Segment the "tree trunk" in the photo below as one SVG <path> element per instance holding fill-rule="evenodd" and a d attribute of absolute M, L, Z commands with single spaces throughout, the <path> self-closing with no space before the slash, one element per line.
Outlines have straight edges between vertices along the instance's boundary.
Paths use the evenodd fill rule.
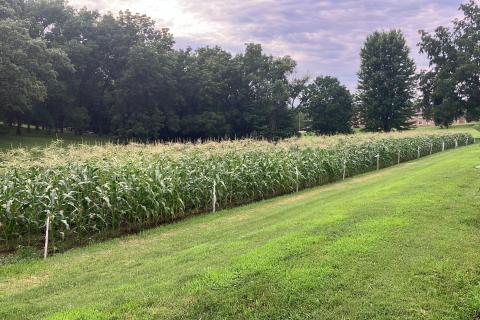
<path fill-rule="evenodd" d="M 384 120 L 383 127 L 383 131 L 386 132 L 390 132 L 391 130 L 391 126 L 388 120 Z"/>
<path fill-rule="evenodd" d="M 21 121 L 19 120 L 17 120 L 16 135 L 20 136 L 21 134 L 22 136 L 21 125 Z"/>

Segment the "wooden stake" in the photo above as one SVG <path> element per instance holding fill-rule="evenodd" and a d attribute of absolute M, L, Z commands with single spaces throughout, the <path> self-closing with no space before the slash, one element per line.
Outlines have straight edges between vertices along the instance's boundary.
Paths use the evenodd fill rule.
<path fill-rule="evenodd" d="M 216 181 L 214 181 L 213 184 L 212 198 L 212 202 L 213 212 L 216 212 L 216 204 L 217 200 L 216 195 Z"/>
<path fill-rule="evenodd" d="M 48 253 L 49 234 L 50 224 L 50 215 L 51 214 L 47 213 L 46 225 L 45 236 L 44 254 L 44 259 L 47 259 Z"/>
<path fill-rule="evenodd" d="M 296 191 L 298 194 L 299 190 L 299 172 L 298 167 L 295 167 L 296 173 Z"/>

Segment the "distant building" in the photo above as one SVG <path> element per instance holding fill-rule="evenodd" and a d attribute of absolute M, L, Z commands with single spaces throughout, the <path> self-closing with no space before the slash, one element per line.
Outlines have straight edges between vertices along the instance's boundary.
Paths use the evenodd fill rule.
<path fill-rule="evenodd" d="M 422 111 L 417 111 L 411 120 L 413 121 L 416 126 L 428 126 L 433 125 L 435 124 L 433 120 L 429 120 L 425 118 Z"/>

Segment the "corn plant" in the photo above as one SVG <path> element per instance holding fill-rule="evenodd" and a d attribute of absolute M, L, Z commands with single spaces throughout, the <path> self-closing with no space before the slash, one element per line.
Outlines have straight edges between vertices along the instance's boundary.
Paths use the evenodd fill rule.
<path fill-rule="evenodd" d="M 155 152 L 140 148 L 141 152 L 129 152 L 127 146 L 123 154 L 121 147 L 115 147 L 115 152 L 102 151 L 101 156 L 82 157 L 66 162 L 61 162 L 62 148 L 49 150 L 57 154 L 49 155 L 61 160 L 44 163 L 33 161 L 28 165 L 16 166 L 7 160 L 3 162 L 0 172 L 0 240 L 2 249 L 13 249 L 19 244 L 37 246 L 42 244 L 47 214 L 51 220 L 51 236 L 56 247 L 70 246 L 97 237 L 114 236 L 170 222 L 187 216 L 210 211 L 212 207 L 212 186 L 216 185 L 216 205 L 221 209 L 296 191 L 300 189 L 321 185 L 342 179 L 345 163 L 345 174 L 349 177 L 376 169 L 376 155 L 379 155 L 381 168 L 397 164 L 399 157 L 401 162 L 417 159 L 419 149 L 422 157 L 442 150 L 444 144 L 446 149 L 473 143 L 473 139 L 469 134 L 457 133 L 452 134 L 375 136 L 361 139 L 342 137 L 327 145 L 315 145 L 315 141 L 308 143 L 293 140 L 276 145 L 265 142 L 222 142 L 215 148 L 204 146 L 172 146 L 169 152 Z M 31 155 L 17 153 L 17 158 L 26 157 Z"/>

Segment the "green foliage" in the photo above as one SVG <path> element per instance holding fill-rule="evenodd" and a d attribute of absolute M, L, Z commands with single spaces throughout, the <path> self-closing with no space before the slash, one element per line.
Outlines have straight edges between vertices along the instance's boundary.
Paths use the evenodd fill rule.
<path fill-rule="evenodd" d="M 469 121 L 478 120 L 480 116 L 480 70 L 478 45 L 480 30 L 480 8 L 475 1 L 471 0 L 459 7 L 464 15 L 462 19 L 453 20 L 453 29 L 440 26 L 431 34 L 421 30 L 420 52 L 426 54 L 430 61 L 430 68 L 421 74 L 421 89 L 423 101 L 422 107 L 427 115 L 435 120 L 435 124 L 447 127 L 452 124 L 454 120 L 461 116 L 465 116 Z"/>
<path fill-rule="evenodd" d="M 47 167 L 30 164 L 23 168 L 10 165 L 0 171 L 0 238 L 4 247 L 13 248 L 19 244 L 39 245 L 43 236 L 47 214 L 52 218 L 52 237 L 56 246 L 61 248 L 63 241 L 70 245 L 75 241 L 85 241 L 91 237 L 113 235 L 137 230 L 175 220 L 185 216 L 210 211 L 212 204 L 212 188 L 215 183 L 218 207 L 224 208 L 267 198 L 305 188 L 320 185 L 341 179 L 345 164 L 346 176 L 352 176 L 376 169 L 376 154 L 380 156 L 381 168 L 397 164 L 399 153 L 401 162 L 418 158 L 418 147 L 422 156 L 442 150 L 442 143 L 448 148 L 469 144 L 474 142 L 469 134 L 456 133 L 452 134 L 403 137 L 372 138 L 364 141 L 342 140 L 329 147 L 309 147 L 293 144 L 278 149 L 272 145 L 237 149 L 228 147 L 207 153 L 194 149 L 176 154 L 161 153 L 143 154 L 130 158 L 128 153 L 104 155 L 97 158 L 69 161 L 64 164 L 49 163 Z M 65 154 L 65 150 L 59 149 L 58 156 Z"/>
<path fill-rule="evenodd" d="M 0 113 L 5 117 L 17 118 L 31 109 L 33 104 L 38 101 L 43 101 L 47 95 L 47 88 L 43 80 L 55 77 L 51 62 L 51 53 L 46 47 L 46 43 L 41 40 L 33 39 L 29 36 L 27 27 L 24 22 L 10 19 L 0 19 L 0 75 Z"/>
<path fill-rule="evenodd" d="M 313 83 L 308 85 L 301 105 L 305 107 L 311 122 L 311 129 L 318 133 L 324 134 L 349 133 L 352 131 L 352 125 L 353 101 L 351 94 L 345 86 L 341 85 L 337 78 L 328 77 L 317 77 Z"/>
<path fill-rule="evenodd" d="M 409 51 L 403 34 L 398 29 L 387 32 L 375 32 L 368 37 L 361 51 L 361 65 L 359 73 L 358 93 L 360 102 L 360 115 L 367 131 L 383 131 L 388 132 L 393 129 L 404 130 L 411 128 L 411 119 L 415 112 L 412 100 L 414 95 L 415 85 L 415 63 L 409 56 Z"/>
<path fill-rule="evenodd" d="M 113 135 L 123 140 L 131 139 L 144 141 L 176 138 L 193 139 L 213 137 L 237 137 L 256 136 L 276 139 L 293 135 L 295 129 L 291 105 L 292 95 L 298 94 L 298 85 L 289 80 L 296 63 L 289 57 L 278 58 L 265 54 L 259 44 L 247 44 L 244 54 L 234 56 L 219 47 L 181 50 L 173 49 L 174 39 L 167 29 L 159 29 L 149 16 L 132 13 L 128 10 L 102 16 L 97 11 L 75 10 L 62 0 L 28 1 L 3 1 L 0 10 L 3 24 L 14 24 L 15 28 L 5 25 L 5 34 L 11 33 L 6 40 L 2 38 L 0 56 L 10 54 L 22 41 L 54 51 L 57 55 L 49 60 L 30 54 L 30 64 L 44 66 L 46 70 L 33 70 L 30 65 L 25 72 L 1 70 L 24 84 L 19 84 L 9 79 L 10 86 L 2 85 L 1 100 L 4 105 L 0 105 L 0 117 L 8 124 L 18 123 L 18 128 L 24 123 L 61 131 L 71 125 L 77 133 L 87 130 L 97 133 Z M 50 71 L 51 77 L 40 77 L 37 71 Z M 65 57 L 63 62 L 55 57 Z M 18 88 L 24 92 L 12 92 Z M 19 67 L 25 62 L 16 62 Z"/>
<path fill-rule="evenodd" d="M 79 107 L 81 108 L 73 108 L 67 116 L 67 124 L 71 126 L 75 130 L 75 134 L 81 134 L 82 132 L 83 131 L 87 129 L 90 122 L 90 117 L 86 108 Z"/>

